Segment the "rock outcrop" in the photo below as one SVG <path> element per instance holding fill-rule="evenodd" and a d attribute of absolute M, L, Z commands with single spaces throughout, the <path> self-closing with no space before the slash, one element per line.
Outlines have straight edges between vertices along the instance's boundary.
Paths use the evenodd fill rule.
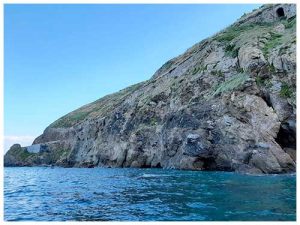
<path fill-rule="evenodd" d="M 24 148 L 14 145 L 5 156 L 5 166 L 14 166 L 50 164 L 71 167 L 154 167 L 199 170 L 219 170 L 252 173 L 283 173 L 295 171 L 296 151 L 296 37 L 296 6 L 292 4 L 266 5 L 244 16 L 231 26 L 211 37 L 198 43 L 179 56 L 165 63 L 149 80 L 132 86 L 82 107 L 64 116 L 47 127 L 42 135 L 36 138 L 33 144 L 42 144 L 46 150 L 38 153 L 30 153 Z"/>

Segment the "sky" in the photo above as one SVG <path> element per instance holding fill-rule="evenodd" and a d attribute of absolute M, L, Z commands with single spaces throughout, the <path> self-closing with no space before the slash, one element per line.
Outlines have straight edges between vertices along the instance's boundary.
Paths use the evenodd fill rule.
<path fill-rule="evenodd" d="M 170 59 L 177 56 L 196 43 L 214 34 L 234 22 L 244 14 L 260 6 L 252 4 L 235 4 L 161 5 L 66 5 L 62 4 L 52 5 L 13 5 L 5 4 L 4 9 L 4 153 L 13 143 L 19 143 L 23 146 L 29 145 L 50 123 L 81 106 L 136 83 L 149 79 L 161 65 Z"/>

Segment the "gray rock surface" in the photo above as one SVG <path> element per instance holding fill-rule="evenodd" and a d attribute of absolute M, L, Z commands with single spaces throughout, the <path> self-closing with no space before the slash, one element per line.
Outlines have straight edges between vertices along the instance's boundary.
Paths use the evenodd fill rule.
<path fill-rule="evenodd" d="M 36 153 L 30 153 L 20 146 L 12 146 L 5 156 L 5 166 L 53 164 L 61 166 L 92 167 L 96 166 L 107 167 L 155 167 L 198 170 L 221 170 L 248 173 L 283 173 L 295 171 L 296 139 L 296 103 L 295 99 L 296 87 L 296 31 L 295 5 L 285 5 L 266 5 L 244 16 L 231 26 L 211 37 L 196 44 L 181 55 L 168 61 L 149 80 L 132 86 L 77 109 L 54 122 L 32 143 L 46 146 L 47 151 Z M 279 7 L 283 10 L 284 16 L 278 14 Z"/>

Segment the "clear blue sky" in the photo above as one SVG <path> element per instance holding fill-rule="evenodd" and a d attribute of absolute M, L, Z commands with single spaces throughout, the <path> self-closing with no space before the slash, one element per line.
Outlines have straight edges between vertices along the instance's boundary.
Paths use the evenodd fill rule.
<path fill-rule="evenodd" d="M 13 142 L 29 143 L 46 128 L 49 124 L 65 114 L 83 105 L 93 101 L 107 94 L 112 93 L 132 84 L 149 79 L 160 66 L 168 60 L 182 53 L 194 44 L 226 27 L 245 13 L 259 7 L 260 5 L 233 4 L 219 5 L 202 4 L 198 5 L 62 5 L 5 5 L 4 12 L 4 55 L 5 59 L 4 66 L 4 120 L 5 148 Z"/>

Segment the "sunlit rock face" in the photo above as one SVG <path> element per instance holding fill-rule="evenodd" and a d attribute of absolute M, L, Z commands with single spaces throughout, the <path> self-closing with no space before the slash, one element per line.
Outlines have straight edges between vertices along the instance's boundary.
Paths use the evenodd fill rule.
<path fill-rule="evenodd" d="M 250 173 L 283 173 L 295 171 L 296 149 L 296 82 L 296 14 L 295 5 L 266 5 L 242 17 L 234 24 L 213 36 L 194 45 L 181 55 L 165 63 L 149 80 L 132 86 L 77 109 L 54 122 L 33 143 L 42 144 L 47 151 L 26 154 L 26 149 L 16 145 L 5 155 L 5 165 L 10 166 L 51 164 L 72 167 L 155 167 L 200 170 L 220 170 Z"/>

